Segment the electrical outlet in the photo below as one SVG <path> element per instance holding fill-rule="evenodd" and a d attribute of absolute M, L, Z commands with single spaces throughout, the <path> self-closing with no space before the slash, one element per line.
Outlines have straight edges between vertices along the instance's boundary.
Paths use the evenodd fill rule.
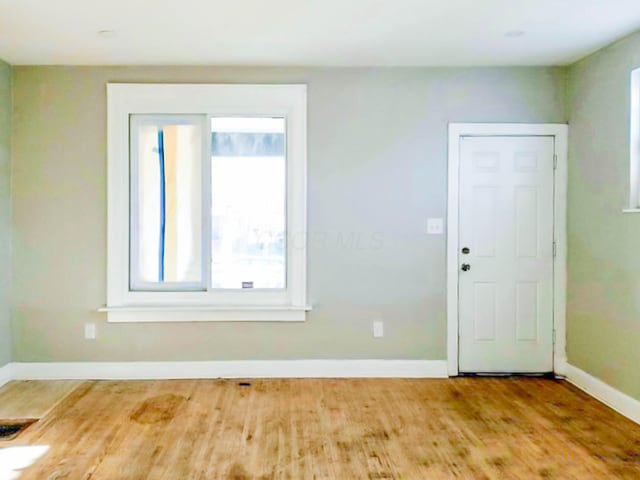
<path fill-rule="evenodd" d="M 84 331 L 85 339 L 89 339 L 91 340 L 96 339 L 96 325 L 93 323 L 87 323 L 86 322 Z"/>
<path fill-rule="evenodd" d="M 384 336 L 384 332 L 383 323 L 382 321 L 374 321 L 373 324 L 373 334 L 374 338 L 379 338 Z"/>

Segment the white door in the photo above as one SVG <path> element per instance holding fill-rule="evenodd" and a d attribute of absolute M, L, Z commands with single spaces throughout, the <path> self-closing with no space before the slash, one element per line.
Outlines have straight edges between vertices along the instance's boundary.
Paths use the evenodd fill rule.
<path fill-rule="evenodd" d="M 553 370 L 553 250 L 554 138 L 539 136 L 494 137 L 460 137 L 459 267 L 459 371 L 466 372 L 548 372 Z"/>

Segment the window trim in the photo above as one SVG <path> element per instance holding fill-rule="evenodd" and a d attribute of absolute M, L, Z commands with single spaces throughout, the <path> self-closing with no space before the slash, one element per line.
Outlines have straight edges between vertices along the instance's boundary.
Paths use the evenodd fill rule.
<path fill-rule="evenodd" d="M 630 141 L 629 145 L 630 163 L 630 180 L 629 203 L 629 208 L 622 211 L 626 213 L 636 213 L 640 212 L 640 68 L 637 68 L 631 72 L 630 79 Z"/>
<path fill-rule="evenodd" d="M 305 312 L 310 309 L 306 304 L 306 85 L 206 84 L 134 84 L 108 83 L 107 89 L 108 133 L 108 173 L 107 305 L 99 310 L 108 314 L 108 321 L 247 321 L 266 320 L 299 321 L 305 319 Z M 281 116 L 286 119 L 287 179 L 287 286 L 285 290 L 177 291 L 130 291 L 129 247 L 130 235 L 129 211 L 130 191 L 130 165 L 129 118 L 131 114 L 186 115 L 205 115 L 208 121 L 212 116 Z"/>

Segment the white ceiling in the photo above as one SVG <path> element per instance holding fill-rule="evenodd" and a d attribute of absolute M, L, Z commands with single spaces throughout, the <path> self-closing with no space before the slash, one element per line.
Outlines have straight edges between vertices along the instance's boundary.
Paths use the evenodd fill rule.
<path fill-rule="evenodd" d="M 358 66 L 561 65 L 570 63 L 640 28 L 640 0 L 0 0 L 0 58 L 12 64 L 154 65 L 307 65 Z M 96 33 L 101 30 L 113 30 L 116 34 L 107 39 Z M 524 31 L 524 35 L 516 37 L 504 36 L 508 31 Z"/>

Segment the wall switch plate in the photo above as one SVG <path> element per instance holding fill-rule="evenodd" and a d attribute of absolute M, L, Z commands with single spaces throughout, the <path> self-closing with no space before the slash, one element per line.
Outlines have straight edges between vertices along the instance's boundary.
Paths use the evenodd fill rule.
<path fill-rule="evenodd" d="M 93 323 L 86 323 L 85 326 L 85 332 L 84 330 L 85 339 L 92 339 L 90 340 L 96 339 L 96 325 Z"/>
<path fill-rule="evenodd" d="M 379 338 L 384 336 L 384 332 L 383 323 L 382 321 L 374 321 L 373 324 L 373 334 L 374 338 Z"/>
<path fill-rule="evenodd" d="M 443 219 L 441 218 L 428 218 L 427 223 L 427 234 L 443 234 L 444 230 Z"/>

